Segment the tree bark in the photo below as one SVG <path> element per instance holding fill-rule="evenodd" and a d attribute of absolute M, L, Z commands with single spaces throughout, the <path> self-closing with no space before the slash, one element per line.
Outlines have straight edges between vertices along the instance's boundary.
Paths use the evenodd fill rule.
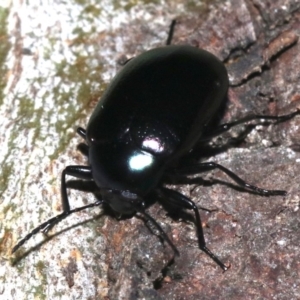
<path fill-rule="evenodd" d="M 299 257 L 300 223 L 299 219 L 300 135 L 300 117 L 276 125 L 258 126 L 249 133 L 243 142 L 216 155 L 204 159 L 222 164 L 250 183 L 266 189 L 282 189 L 288 192 L 287 196 L 264 197 L 242 190 L 220 171 L 200 175 L 207 183 L 202 187 L 194 177 L 190 185 L 171 186 L 194 200 L 198 206 L 214 210 L 210 213 L 200 210 L 207 246 L 232 268 L 224 273 L 208 256 L 198 249 L 193 218 L 172 219 L 157 202 L 148 210 L 172 239 L 181 255 L 173 260 L 172 250 L 137 217 L 119 220 L 101 209 L 90 209 L 71 216 L 57 225 L 45 240 L 41 233 L 37 234 L 14 255 L 10 253 L 17 241 L 42 222 L 61 212 L 60 183 L 61 172 L 68 165 L 87 164 L 86 159 L 75 149 L 82 139 L 75 135 L 77 125 L 86 128 L 88 119 L 106 86 L 121 67 L 120 63 L 145 51 L 165 44 L 169 26 L 173 18 L 177 20 L 172 44 L 189 44 L 208 50 L 223 60 L 227 68 L 231 85 L 224 110 L 220 115 L 222 124 L 249 114 L 283 115 L 300 109 L 300 46 L 298 39 L 300 32 L 300 3 L 296 0 L 259 1 L 253 0 L 197 1 L 188 3 L 178 0 L 161 3 L 142 1 L 124 6 L 102 1 L 96 4 L 88 1 L 64 4 L 58 1 L 37 6 L 35 1 L 19 2 L 13 0 L 7 8 L 7 14 L 1 12 L 1 78 L 0 82 L 1 110 L 1 162 L 0 251 L 1 255 L 0 294 L 2 299 L 175 299 L 300 299 Z M 73 208 L 96 201 L 93 193 L 71 191 L 70 197 Z M 239 134 L 244 128 L 233 129 L 212 145 L 218 145 Z"/>

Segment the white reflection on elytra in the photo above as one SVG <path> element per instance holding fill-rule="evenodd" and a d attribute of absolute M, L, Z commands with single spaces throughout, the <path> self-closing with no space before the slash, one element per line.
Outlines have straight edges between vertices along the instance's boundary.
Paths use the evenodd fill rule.
<path fill-rule="evenodd" d="M 132 170 L 138 171 L 142 170 L 146 167 L 151 165 L 153 161 L 153 158 L 150 154 L 146 153 L 136 153 L 130 157 L 129 161 L 129 165 Z"/>

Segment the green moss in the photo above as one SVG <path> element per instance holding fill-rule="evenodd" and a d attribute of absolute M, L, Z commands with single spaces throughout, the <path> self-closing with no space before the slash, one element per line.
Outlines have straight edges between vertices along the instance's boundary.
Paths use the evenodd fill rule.
<path fill-rule="evenodd" d="M 45 263 L 42 261 L 40 259 L 36 265 L 36 270 L 38 273 L 42 278 L 42 284 L 46 284 L 47 283 L 47 279 L 46 272 L 47 267 Z"/>
<path fill-rule="evenodd" d="M 72 90 L 66 91 L 62 90 L 60 85 L 56 86 L 53 91 L 58 107 L 62 108 L 58 111 L 58 115 L 65 115 L 64 119 L 58 120 L 55 125 L 56 132 L 62 133 L 59 146 L 56 150 L 50 157 L 50 159 L 55 159 L 68 145 L 70 141 L 74 136 L 76 127 L 72 133 L 66 133 L 66 130 L 73 127 L 83 116 L 83 112 L 87 109 L 92 99 L 96 98 L 99 99 L 105 86 L 101 76 L 103 69 L 101 64 L 95 67 L 90 67 L 90 57 L 79 55 L 78 55 L 74 64 L 68 64 L 67 61 L 63 61 L 59 64 L 56 65 L 56 75 L 62 79 L 62 83 L 68 82 L 72 85 L 76 85 L 76 91 Z M 101 85 L 101 89 L 96 92 L 93 91 L 93 86 L 95 82 Z M 76 96 L 76 101 L 69 101 Z M 66 108 L 66 103 L 68 104 Z"/>
<path fill-rule="evenodd" d="M 83 10 L 83 12 L 86 16 L 88 15 L 93 18 L 97 18 L 99 17 L 101 13 L 101 9 L 100 8 L 93 5 L 88 4 Z"/>
<path fill-rule="evenodd" d="M 47 299 L 47 297 L 45 291 L 45 286 L 46 282 L 37 287 L 34 287 L 33 290 L 34 299 L 38 299 L 40 300 Z"/>
<path fill-rule="evenodd" d="M 11 258 L 11 264 L 16 268 L 18 273 L 21 274 L 24 272 L 26 272 L 26 270 L 25 265 L 26 267 L 25 260 L 23 259 L 16 259 L 12 257 Z M 25 252 L 22 249 L 20 252 L 19 250 L 18 257 L 22 257 L 22 254 L 23 256 Z"/>
<path fill-rule="evenodd" d="M 9 177 L 12 173 L 12 164 L 5 161 L 7 159 L 4 159 L 1 165 L 1 170 L 0 187 L 0 196 L 1 198 L 3 194 L 7 188 L 9 183 Z"/>
<path fill-rule="evenodd" d="M 5 63 L 10 47 L 10 45 L 7 32 L 7 27 L 8 9 L 5 9 L 0 7 L 0 105 L 2 105 L 3 104 L 4 94 L 3 92 L 6 85 L 7 75 L 7 67 L 6 69 Z"/>
<path fill-rule="evenodd" d="M 161 1 L 159 0 L 137 0 L 123 1 L 113 0 L 113 5 L 115 10 L 123 10 L 128 11 L 134 7 L 138 5 L 143 5 L 152 4 L 161 5 Z"/>
<path fill-rule="evenodd" d="M 17 208 L 17 205 L 12 203 L 10 203 L 10 204 L 3 207 L 2 208 L 2 213 L 5 215 L 10 211 L 14 212 Z"/>

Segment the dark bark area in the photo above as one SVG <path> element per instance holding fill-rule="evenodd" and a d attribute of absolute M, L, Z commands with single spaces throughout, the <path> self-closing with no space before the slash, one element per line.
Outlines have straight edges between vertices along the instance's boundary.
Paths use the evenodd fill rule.
<path fill-rule="evenodd" d="M 182 256 L 172 261 L 166 257 L 172 252 L 168 247 L 164 248 L 157 237 L 147 233 L 142 222 L 135 225 L 122 223 L 122 227 L 113 220 L 108 239 L 112 246 L 112 254 L 108 263 L 111 269 L 109 299 L 284 299 L 298 299 L 300 295 L 298 290 L 299 282 L 299 219 L 298 205 L 299 197 L 299 158 L 300 118 L 296 116 L 294 120 L 276 125 L 259 127 L 252 131 L 242 144 L 210 159 L 226 166 L 251 183 L 269 189 L 287 189 L 288 197 L 264 197 L 241 190 L 231 183 L 230 179 L 220 172 L 215 172 L 206 178 L 208 182 L 219 181 L 221 182 L 203 187 L 198 185 L 182 186 L 180 190 L 191 197 L 197 204 L 217 211 L 210 213 L 201 212 L 208 246 L 232 267 L 224 273 L 202 252 L 197 249 L 197 243 L 192 223 L 170 219 L 157 204 L 150 209 L 151 214 L 162 224 L 167 224 L 167 232 L 173 239 Z M 299 3 L 295 1 L 221 1 L 210 6 L 203 12 L 178 15 L 173 44 L 191 44 L 208 50 L 224 60 L 229 73 L 231 86 L 227 104 L 222 122 L 228 122 L 249 114 L 267 114 L 277 115 L 289 113 L 300 107 L 300 89 L 299 80 L 300 60 L 298 39 L 300 32 L 300 19 Z M 236 128 L 230 135 L 237 135 Z M 118 249 L 120 242 L 125 246 Z"/>

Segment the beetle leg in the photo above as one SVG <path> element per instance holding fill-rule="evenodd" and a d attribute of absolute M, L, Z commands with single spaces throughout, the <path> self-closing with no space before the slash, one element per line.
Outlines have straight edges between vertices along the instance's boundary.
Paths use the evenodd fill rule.
<path fill-rule="evenodd" d="M 61 189 L 62 201 L 63 211 L 65 212 L 70 211 L 70 207 L 68 198 L 67 194 L 66 179 L 66 175 L 69 175 L 80 179 L 89 180 L 93 180 L 91 167 L 87 166 L 84 166 L 76 165 L 74 166 L 68 166 L 63 170 L 61 180 Z"/>
<path fill-rule="evenodd" d="M 89 153 L 89 147 L 88 145 L 84 143 L 80 143 L 79 145 L 78 143 L 77 150 L 79 150 L 84 156 L 88 157 Z"/>
<path fill-rule="evenodd" d="M 22 239 L 13 247 L 12 252 L 13 253 L 19 249 L 22 245 L 34 235 L 41 231 L 47 233 L 52 227 L 65 218 L 71 214 L 85 209 L 91 207 L 98 206 L 102 204 L 104 200 L 99 200 L 93 203 L 80 207 L 71 210 L 70 207 L 68 198 L 67 194 L 66 179 L 66 175 L 70 175 L 78 178 L 88 180 L 92 180 L 92 172 L 90 167 L 86 166 L 67 166 L 62 173 L 61 182 L 61 190 L 63 211 L 62 213 L 52 218 L 41 224 L 33 230 Z"/>
<path fill-rule="evenodd" d="M 81 127 L 78 127 L 77 130 L 77 134 L 79 134 L 85 141 L 86 139 L 86 130 Z"/>
<path fill-rule="evenodd" d="M 138 209 L 137 211 L 145 217 L 145 219 L 149 221 L 156 227 L 160 234 L 163 240 L 164 240 L 169 244 L 176 256 L 178 256 L 180 255 L 179 252 L 176 247 L 172 242 L 168 236 L 157 222 L 155 219 L 154 219 L 147 213 L 143 210 Z"/>
<path fill-rule="evenodd" d="M 176 24 L 176 20 L 172 20 L 169 30 L 167 39 L 166 44 L 167 46 L 172 44 L 171 43 L 173 37 L 174 29 Z M 120 65 L 122 66 L 126 65 L 129 61 L 133 59 L 134 57 L 130 58 L 125 60 L 126 61 L 120 62 Z"/>
<path fill-rule="evenodd" d="M 84 155 L 88 157 L 89 147 L 89 146 L 83 143 L 80 143 L 77 147 L 80 152 Z M 86 130 L 81 127 L 78 127 L 77 130 L 77 134 L 79 134 L 86 142 Z"/>
<path fill-rule="evenodd" d="M 99 200 L 95 202 L 84 206 L 73 209 L 67 212 L 64 212 L 44 222 L 34 229 L 17 243 L 13 248 L 11 252 L 12 254 L 18 250 L 23 244 L 29 240 L 29 239 L 40 231 L 45 232 L 48 227 L 49 229 L 49 226 L 53 227 L 53 224 L 57 224 L 57 223 L 71 214 L 85 209 L 88 208 L 97 206 L 101 205 L 105 201 L 101 200 Z"/>
<path fill-rule="evenodd" d="M 91 168 L 92 167 L 76 165 L 78 166 L 68 166 L 63 170 L 61 178 L 61 192 L 62 200 L 63 212 L 60 216 L 62 217 L 58 218 L 52 218 L 52 222 L 49 222 L 47 226 L 43 228 L 43 232 L 46 233 L 54 226 L 60 221 L 70 214 L 71 210 L 70 209 L 69 198 L 68 200 L 66 181 L 66 175 L 69 175 L 78 178 L 86 180 L 93 180 Z"/>
<path fill-rule="evenodd" d="M 194 165 L 188 166 L 182 168 L 178 168 L 177 172 L 180 172 L 180 174 L 190 175 L 213 170 L 218 169 L 222 171 L 238 184 L 244 188 L 252 190 L 258 193 L 259 194 L 266 196 L 276 195 L 280 195 L 284 196 L 288 193 L 287 192 L 283 190 L 269 190 L 260 188 L 250 184 L 245 181 L 228 169 L 219 164 L 212 162 L 206 162 L 202 163 L 199 163 Z"/>
<path fill-rule="evenodd" d="M 126 57 L 125 61 L 121 61 L 118 63 L 122 66 L 125 66 L 127 63 L 133 59 L 135 58 L 133 57 L 132 57 L 128 59 Z"/>
<path fill-rule="evenodd" d="M 283 122 L 291 119 L 295 116 L 299 114 L 300 114 L 300 110 L 299 109 L 294 112 L 286 115 L 279 116 L 259 115 L 253 115 L 247 116 L 236 121 L 230 123 L 226 123 L 219 126 L 214 130 L 208 134 L 203 136 L 198 142 L 204 141 L 208 140 L 225 132 L 229 130 L 233 127 L 250 121 L 257 120 L 262 120 L 266 121 L 269 120 L 273 120 L 275 124 L 276 123 Z M 258 123 L 260 124 L 255 124 L 258 125 L 269 125 L 269 123 Z"/>
<path fill-rule="evenodd" d="M 180 208 L 193 210 L 194 213 L 196 218 L 196 224 L 199 248 L 204 252 L 213 260 L 225 271 L 230 267 L 228 266 L 227 266 L 223 263 L 222 263 L 218 257 L 207 248 L 206 243 L 204 237 L 202 225 L 200 215 L 198 209 L 196 205 L 193 201 L 181 194 L 173 190 L 164 187 L 159 190 L 166 196 L 166 201 L 175 205 L 179 206 Z"/>
<path fill-rule="evenodd" d="M 175 27 L 176 23 L 176 22 L 175 18 L 174 20 L 172 20 L 169 30 L 168 36 L 167 38 L 166 45 L 170 45 L 173 37 Z"/>

